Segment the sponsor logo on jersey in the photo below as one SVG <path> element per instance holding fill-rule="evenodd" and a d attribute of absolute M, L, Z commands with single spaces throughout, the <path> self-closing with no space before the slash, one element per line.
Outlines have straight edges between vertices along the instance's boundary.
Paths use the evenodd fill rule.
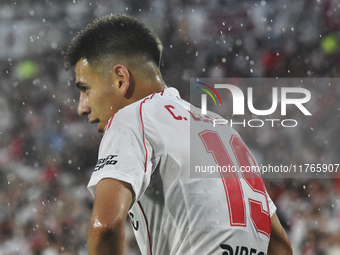
<path fill-rule="evenodd" d="M 118 161 L 114 159 L 119 155 L 109 155 L 105 158 L 98 159 L 96 166 L 95 165 L 94 171 L 98 171 L 102 169 L 103 168 L 105 167 L 103 166 L 110 165 L 115 165 Z"/>
<path fill-rule="evenodd" d="M 233 249 L 230 245 L 226 244 L 220 244 L 220 247 L 226 252 L 223 252 L 223 255 L 267 255 L 262 251 L 258 251 L 258 250 L 254 248 L 250 248 L 245 246 L 237 246 Z"/>

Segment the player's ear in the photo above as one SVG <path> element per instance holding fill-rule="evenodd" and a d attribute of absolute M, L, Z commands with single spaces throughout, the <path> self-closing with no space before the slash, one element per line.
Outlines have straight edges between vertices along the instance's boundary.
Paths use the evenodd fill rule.
<path fill-rule="evenodd" d="M 130 75 L 129 71 L 125 66 L 121 64 L 118 64 L 113 67 L 113 75 L 115 79 L 114 80 L 114 85 L 120 92 L 122 96 L 125 96 L 127 94 L 130 84 Z"/>

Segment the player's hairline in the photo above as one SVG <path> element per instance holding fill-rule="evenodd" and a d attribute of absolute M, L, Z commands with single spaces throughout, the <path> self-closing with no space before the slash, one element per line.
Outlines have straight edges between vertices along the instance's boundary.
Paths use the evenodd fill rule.
<path fill-rule="evenodd" d="M 100 65 L 105 62 L 110 61 L 110 62 L 118 57 L 124 57 L 128 58 L 132 55 L 117 52 L 108 56 L 100 54 L 100 56 L 94 56 L 93 54 L 82 51 L 81 49 L 85 50 L 87 49 L 83 47 L 81 42 L 86 39 L 90 32 L 100 28 L 102 26 L 99 26 L 101 22 L 106 22 L 112 18 L 116 20 L 122 20 L 122 22 L 128 21 L 130 22 L 132 21 L 146 29 L 147 37 L 151 38 L 156 44 L 158 51 L 159 55 L 156 59 L 152 53 L 148 51 L 144 53 L 139 52 L 136 56 L 140 56 L 147 57 L 150 61 L 155 62 L 159 69 L 161 64 L 162 55 L 164 47 L 160 39 L 151 27 L 132 16 L 124 14 L 111 14 L 96 19 L 90 23 L 77 34 L 70 42 L 66 51 L 65 58 L 65 64 L 64 66 L 66 71 L 70 68 L 75 66 L 82 58 L 86 59 L 94 65 Z M 105 58 L 105 60 L 102 59 Z"/>

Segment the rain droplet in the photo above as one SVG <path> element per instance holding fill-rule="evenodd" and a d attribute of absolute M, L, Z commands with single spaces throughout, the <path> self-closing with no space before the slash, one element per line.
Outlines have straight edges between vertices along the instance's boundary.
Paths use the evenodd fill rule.
<path fill-rule="evenodd" d="M 51 46 L 53 49 L 57 49 L 58 46 L 56 42 L 52 42 L 54 43 L 51 43 Z"/>

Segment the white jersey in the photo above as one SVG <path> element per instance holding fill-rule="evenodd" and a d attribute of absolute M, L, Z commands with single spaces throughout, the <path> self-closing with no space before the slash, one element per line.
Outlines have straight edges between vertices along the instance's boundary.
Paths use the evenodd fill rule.
<path fill-rule="evenodd" d="M 118 111 L 107 123 L 99 150 L 99 159 L 93 173 L 88 186 L 93 195 L 97 183 L 104 178 L 114 178 L 131 184 L 135 195 L 129 214 L 138 244 L 143 255 L 225 254 L 243 254 L 262 255 L 266 254 L 270 235 L 270 217 L 277 210 L 266 192 L 262 179 L 255 174 L 238 172 L 241 166 L 257 165 L 255 160 L 235 130 L 226 125 L 212 126 L 212 118 L 220 116 L 210 113 L 205 116 L 187 102 L 181 99 L 177 90 L 173 88 L 167 88 L 162 92 L 151 95 Z M 237 172 L 220 173 L 207 176 L 203 166 L 229 166 L 237 167 Z M 197 174 L 197 170 L 202 172 L 201 178 L 192 178 L 191 174 Z"/>

